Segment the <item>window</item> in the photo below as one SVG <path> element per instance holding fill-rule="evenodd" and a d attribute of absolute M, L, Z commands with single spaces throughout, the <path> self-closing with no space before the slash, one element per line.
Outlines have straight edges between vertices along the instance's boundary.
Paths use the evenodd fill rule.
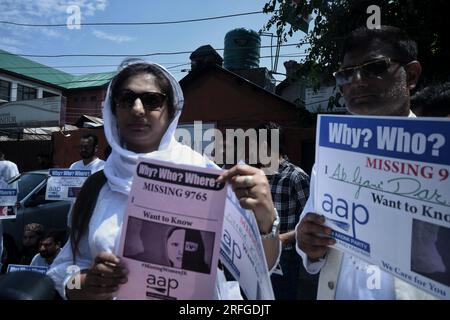
<path fill-rule="evenodd" d="M 47 91 L 43 91 L 43 98 L 51 97 L 55 96 L 59 96 L 58 95 Z"/>
<path fill-rule="evenodd" d="M 7 81 L 1 80 L 0 81 L 0 100 L 10 101 L 11 83 Z"/>
<path fill-rule="evenodd" d="M 17 101 L 21 100 L 25 100 L 36 99 L 37 97 L 37 90 L 34 88 L 29 87 L 19 84 L 18 83 L 17 90 Z"/>

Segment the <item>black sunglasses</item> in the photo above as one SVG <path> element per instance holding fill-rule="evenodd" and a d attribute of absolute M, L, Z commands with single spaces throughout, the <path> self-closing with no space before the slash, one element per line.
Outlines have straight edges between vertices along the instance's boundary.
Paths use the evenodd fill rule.
<path fill-rule="evenodd" d="M 119 95 L 116 101 L 117 105 L 122 108 L 133 108 L 135 101 L 139 98 L 145 109 L 151 111 L 161 109 L 166 99 L 166 95 L 162 93 L 158 92 L 149 92 L 137 93 L 131 90 L 123 90 Z"/>
<path fill-rule="evenodd" d="M 401 63 L 397 61 L 390 58 L 384 58 L 364 63 L 360 65 L 343 69 L 333 73 L 334 78 L 335 77 L 337 85 L 341 86 L 345 85 L 350 84 L 356 71 L 359 70 L 361 75 L 367 78 L 376 78 L 381 76 L 387 72 L 390 67 L 392 62 Z"/>

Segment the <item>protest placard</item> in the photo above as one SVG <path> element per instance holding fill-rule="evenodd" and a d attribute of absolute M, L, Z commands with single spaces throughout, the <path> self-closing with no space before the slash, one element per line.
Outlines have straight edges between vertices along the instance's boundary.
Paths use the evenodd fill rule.
<path fill-rule="evenodd" d="M 3 188 L 5 189 L 0 189 L 0 220 L 3 219 L 15 219 L 16 217 L 16 213 L 17 193 L 17 189 L 15 188 Z"/>
<path fill-rule="evenodd" d="M 127 205 L 119 248 L 119 254 L 129 268 L 128 282 L 120 287 L 117 299 L 212 299 L 214 294 L 219 253 L 219 246 L 222 229 L 226 191 L 225 184 L 215 182 L 221 170 L 201 168 L 141 158 L 138 164 Z"/>
<path fill-rule="evenodd" d="M 38 266 L 23 265 L 15 264 L 9 264 L 7 269 L 7 273 L 13 272 L 24 271 L 30 271 L 40 273 L 45 275 L 48 270 L 48 267 Z"/>
<path fill-rule="evenodd" d="M 47 200 L 75 200 L 80 190 L 86 179 L 90 176 L 91 172 L 90 170 L 81 170 L 59 169 L 49 169 L 49 177 L 47 183 L 45 198 Z"/>
<path fill-rule="evenodd" d="M 317 178 L 314 193 L 317 210 L 326 217 L 327 223 L 333 230 L 332 235 L 337 241 L 335 247 L 377 265 L 382 269 L 440 298 L 450 299 L 450 125 L 449 119 L 426 118 L 334 116 L 319 116 L 317 132 L 316 153 Z"/>
<path fill-rule="evenodd" d="M 249 300 L 274 300 L 274 295 L 259 231 L 256 220 L 252 212 L 241 207 L 233 191 L 229 188 L 227 194 L 227 201 L 225 207 L 225 216 L 220 251 L 221 260 L 236 280 L 238 280 L 243 291 Z"/>

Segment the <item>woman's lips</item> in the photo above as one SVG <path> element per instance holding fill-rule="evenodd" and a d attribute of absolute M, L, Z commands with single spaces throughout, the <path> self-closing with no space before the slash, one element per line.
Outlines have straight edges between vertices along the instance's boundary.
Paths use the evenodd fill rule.
<path fill-rule="evenodd" d="M 128 127 L 133 130 L 143 130 L 147 128 L 148 127 L 147 124 L 141 123 L 131 123 L 133 124 L 129 124 Z"/>

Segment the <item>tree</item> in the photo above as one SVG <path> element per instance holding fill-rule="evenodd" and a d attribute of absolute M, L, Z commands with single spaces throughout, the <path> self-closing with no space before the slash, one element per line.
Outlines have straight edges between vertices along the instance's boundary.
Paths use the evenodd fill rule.
<path fill-rule="evenodd" d="M 340 0 L 329 1 L 309 0 L 270 0 L 264 7 L 264 12 L 272 14 L 265 27 L 266 31 L 274 25 L 284 41 L 301 33 L 302 24 L 298 23 L 289 24 L 293 21 L 292 16 L 306 17 L 312 13 L 315 18 L 315 26 L 307 34 L 304 40 L 299 42 L 299 45 L 309 43 L 310 47 L 306 61 L 321 66 L 310 71 L 321 83 L 329 80 L 333 71 L 338 70 L 341 59 L 342 44 L 345 38 L 350 32 L 358 27 L 365 26 L 370 15 L 366 12 L 369 5 L 377 5 L 381 10 L 381 24 L 396 26 L 407 31 L 411 38 L 417 41 L 419 50 L 418 60 L 422 63 L 423 72 L 419 86 L 423 87 L 434 82 L 449 81 L 450 59 L 450 37 L 445 35 L 450 28 L 450 2 L 443 0 Z"/>

